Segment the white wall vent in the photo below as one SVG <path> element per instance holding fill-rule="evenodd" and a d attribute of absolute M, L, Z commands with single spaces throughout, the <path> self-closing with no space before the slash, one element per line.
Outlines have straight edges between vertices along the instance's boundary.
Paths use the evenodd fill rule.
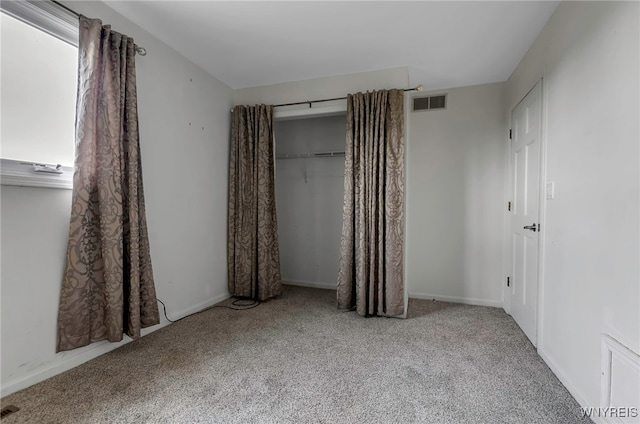
<path fill-rule="evenodd" d="M 591 418 L 598 417 L 607 423 L 638 423 L 640 412 L 640 356 L 610 336 L 603 333 L 602 344 L 601 393 L 600 408 L 595 408 L 591 411 Z"/>
<path fill-rule="evenodd" d="M 447 99 L 447 93 L 441 94 L 424 97 L 419 97 L 413 98 L 413 111 L 430 110 L 439 110 L 446 109 Z"/>

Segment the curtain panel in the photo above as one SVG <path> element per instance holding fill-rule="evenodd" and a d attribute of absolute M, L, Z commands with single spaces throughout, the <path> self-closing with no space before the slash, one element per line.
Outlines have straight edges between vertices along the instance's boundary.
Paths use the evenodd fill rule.
<path fill-rule="evenodd" d="M 160 323 L 150 255 L 144 200 L 138 125 L 135 61 L 135 47 L 133 39 L 111 30 L 110 26 L 102 26 L 101 21 L 81 16 L 79 22 L 79 57 L 76 123 L 76 149 L 69 237 L 65 270 L 62 284 L 57 327 L 57 352 L 74 349 L 99 340 L 121 341 L 124 333 L 135 339 L 139 337 L 141 328 Z"/>
<path fill-rule="evenodd" d="M 282 290 L 276 213 L 273 123 L 273 106 L 263 105 L 254 106 L 236 106 L 233 110 L 229 170 L 228 219 L 228 286 L 232 295 L 260 300 L 264 300 L 281 294 Z"/>
<path fill-rule="evenodd" d="M 404 233 L 404 144 L 403 131 L 404 119 L 403 102 L 404 94 L 402 90 L 382 90 L 349 95 L 347 99 L 347 134 L 346 139 L 343 220 L 337 289 L 338 308 L 355 308 L 361 316 L 396 316 L 404 313 L 403 251 Z"/>

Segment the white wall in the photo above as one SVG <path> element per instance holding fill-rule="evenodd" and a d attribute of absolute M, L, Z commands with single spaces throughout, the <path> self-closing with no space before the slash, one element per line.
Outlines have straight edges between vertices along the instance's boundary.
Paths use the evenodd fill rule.
<path fill-rule="evenodd" d="M 146 206 L 157 296 L 167 304 L 169 317 L 174 319 L 228 297 L 226 281 L 226 215 L 229 109 L 233 103 L 232 90 L 141 29 L 99 2 L 67 2 L 71 8 L 90 17 L 100 18 L 118 31 L 133 36 L 137 43 L 147 49 L 149 55 L 137 58 L 138 101 Z M 27 188 L 1 186 L 1 318 L 2 392 L 3 396 L 67 369 L 121 345 L 101 342 L 74 351 L 55 354 L 55 337 L 58 301 L 63 268 L 69 219 L 71 192 L 66 190 Z M 143 333 L 160 328 L 156 325 Z"/>
<path fill-rule="evenodd" d="M 499 83 L 411 94 L 416 97 L 447 92 L 447 110 L 409 111 L 409 142 L 407 146 L 407 190 L 406 194 L 407 244 L 406 260 L 408 289 L 410 297 L 494 306 L 502 306 L 502 246 L 504 175 L 505 123 L 503 117 L 503 83 Z"/>
<path fill-rule="evenodd" d="M 379 89 L 408 88 L 408 67 L 402 67 L 385 70 L 367 72 L 331 77 L 277 84 L 265 86 L 241 89 L 235 91 L 235 104 L 244 105 L 264 103 L 269 104 L 278 104 L 319 99 L 343 97 L 350 93 L 363 92 Z M 326 103 L 314 104 L 313 108 L 322 108 Z M 307 104 L 294 108 L 308 108 Z"/>
<path fill-rule="evenodd" d="M 636 2 L 562 2 L 507 84 L 507 111 L 511 110 L 539 78 L 543 78 L 543 100 L 546 117 L 546 181 L 555 181 L 557 198 L 546 201 L 546 213 L 542 225 L 544 237 L 541 307 L 543 318 L 538 333 L 538 352 L 583 406 L 599 406 L 601 337 L 603 333 L 609 334 L 638 355 L 640 351 L 639 198 L 639 93 L 639 27 L 640 5 Z M 631 382 L 637 388 L 640 382 Z"/>
<path fill-rule="evenodd" d="M 276 197 L 282 278 L 285 283 L 315 287 L 336 289 L 341 238 L 344 183 L 344 156 L 333 157 L 282 159 L 276 160 Z M 319 152 L 344 151 L 346 138 L 346 116 L 335 116 L 275 121 L 274 128 L 277 155 Z"/>
<path fill-rule="evenodd" d="M 407 222 L 406 255 L 406 273 L 409 296 L 495 306 L 502 306 L 501 280 L 503 260 L 502 253 L 504 153 L 506 123 L 504 119 L 503 92 L 504 84 L 490 84 L 481 86 L 445 90 L 449 95 L 449 108 L 445 111 L 437 111 L 413 113 L 407 107 L 407 170 L 406 215 Z M 408 68 L 398 68 L 389 70 L 349 75 L 236 90 L 236 104 L 271 103 L 282 103 L 344 96 L 348 93 L 384 88 L 407 88 Z M 327 104 L 317 104 L 312 108 L 320 110 Z M 307 104 L 295 108 L 308 109 Z M 406 96 L 425 94 L 429 93 L 414 93 Z"/>
<path fill-rule="evenodd" d="M 297 236 L 279 232 L 284 249 L 281 253 L 283 279 L 286 283 L 329 288 L 336 288 L 342 211 L 343 186 L 344 176 L 338 177 L 340 168 L 344 173 L 344 158 L 341 159 L 315 159 L 307 162 L 307 171 L 316 185 L 319 177 L 325 181 L 319 186 L 323 191 L 330 186 L 336 190 L 324 206 L 337 214 L 340 223 L 336 225 L 336 215 L 331 214 L 322 218 L 328 219 L 327 224 L 337 228 L 338 234 L 322 234 L 322 244 L 328 247 L 333 239 L 338 241 L 335 247 L 325 251 L 318 259 L 310 260 L 308 256 L 302 258 L 297 256 L 306 252 L 298 250 L 291 258 Z M 408 68 L 403 67 L 392 69 L 308 80 L 235 90 L 235 103 L 248 105 L 261 103 L 276 104 L 321 99 L 343 97 L 350 93 L 363 92 L 379 89 L 408 88 Z M 301 165 L 300 161 L 278 161 L 276 178 L 278 223 L 295 219 L 295 225 L 310 225 L 306 230 L 309 236 L 320 237 L 320 221 L 311 226 L 313 220 L 321 215 L 311 211 L 311 205 L 303 207 L 306 217 L 300 216 L 294 218 L 293 207 L 298 203 L 297 196 L 302 195 L 315 203 L 319 202 L 319 196 L 303 187 L 304 180 L 295 179 L 296 175 L 295 166 Z M 308 105 L 276 108 L 275 117 L 291 114 L 306 116 L 314 111 L 320 116 L 324 113 L 346 112 L 346 100 L 333 102 L 317 103 L 310 110 Z M 332 161 L 333 169 L 327 170 L 321 161 Z M 330 264 L 330 268 L 322 270 L 315 268 L 321 264 Z M 312 272 L 301 270 L 306 265 L 314 267 Z M 285 193 L 285 186 L 291 189 L 294 193 Z M 279 137 L 276 132 L 276 145 L 278 150 Z M 333 264 L 330 258 L 336 254 Z M 293 262 L 303 260 L 304 264 Z M 343 133 L 346 138 L 346 125 Z M 345 138 L 342 143 L 344 149 Z"/>

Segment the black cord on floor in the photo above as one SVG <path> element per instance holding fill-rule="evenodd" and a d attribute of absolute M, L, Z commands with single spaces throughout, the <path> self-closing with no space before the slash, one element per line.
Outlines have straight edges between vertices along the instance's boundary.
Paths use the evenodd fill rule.
<path fill-rule="evenodd" d="M 184 319 L 191 316 L 204 312 L 211 309 L 217 308 L 221 308 L 230 309 L 236 311 L 240 311 L 245 310 L 252 309 L 260 305 L 260 301 L 246 298 L 237 298 L 230 304 L 237 307 L 233 307 L 224 305 L 215 305 L 196 312 L 190 314 L 176 320 L 172 320 L 168 318 L 165 303 L 157 298 L 158 302 L 162 304 L 165 318 L 169 322 L 174 323 Z"/>

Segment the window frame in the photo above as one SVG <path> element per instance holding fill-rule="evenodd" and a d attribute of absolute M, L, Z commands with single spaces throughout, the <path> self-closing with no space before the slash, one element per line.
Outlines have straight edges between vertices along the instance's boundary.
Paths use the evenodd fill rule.
<path fill-rule="evenodd" d="M 77 16 L 60 5 L 50 1 L 27 1 L 3 0 L 0 4 L 0 11 L 71 45 L 75 47 L 79 46 L 78 38 L 79 36 L 79 21 Z"/>
<path fill-rule="evenodd" d="M 0 181 L 1 185 L 12 186 L 49 188 L 62 189 L 73 189 L 73 180 L 74 168 L 67 166 L 61 166 L 61 174 L 42 172 L 35 172 L 36 165 L 46 165 L 51 166 L 50 164 L 46 164 L 7 159 L 0 159 L 0 166 L 1 170 L 0 177 Z"/>
<path fill-rule="evenodd" d="M 22 22 L 46 33 L 60 40 L 77 48 L 79 33 L 79 22 L 77 16 L 60 5 L 52 1 L 25 1 L 4 0 L 0 1 L 0 11 Z M 35 172 L 36 165 L 46 165 L 36 162 L 0 158 L 0 184 L 12 186 L 51 188 L 64 189 L 72 189 L 74 168 L 66 166 L 61 166 L 62 174 Z M 55 168 L 56 164 L 46 164 Z"/>

